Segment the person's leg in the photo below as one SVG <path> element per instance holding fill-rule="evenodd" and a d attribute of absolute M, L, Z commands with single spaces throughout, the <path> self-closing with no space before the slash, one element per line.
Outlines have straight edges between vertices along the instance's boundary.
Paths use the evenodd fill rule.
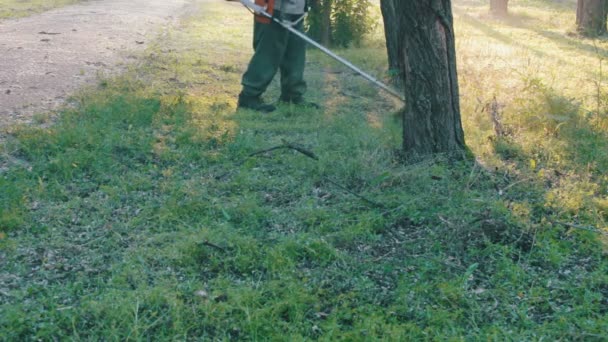
<path fill-rule="evenodd" d="M 239 106 L 248 108 L 257 109 L 252 107 L 261 104 L 260 96 L 264 93 L 279 68 L 287 43 L 288 36 L 286 30 L 276 23 L 264 24 L 255 22 L 254 27 L 254 54 L 250 62 L 247 70 L 244 74 L 242 80 L 243 89 L 239 97 Z M 265 105 L 268 109 L 272 109 L 269 105 Z"/>
<path fill-rule="evenodd" d="M 281 100 L 283 101 L 290 102 L 297 99 L 301 100 L 307 88 L 304 78 L 304 72 L 306 56 L 306 42 L 302 39 L 294 34 L 290 33 L 287 39 L 287 44 L 282 62 L 280 65 L 281 83 Z M 303 27 L 303 23 L 301 21 L 295 28 L 302 31 Z"/>

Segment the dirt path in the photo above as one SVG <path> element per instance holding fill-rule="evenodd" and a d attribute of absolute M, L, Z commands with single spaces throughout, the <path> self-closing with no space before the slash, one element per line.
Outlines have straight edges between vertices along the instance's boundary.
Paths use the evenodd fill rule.
<path fill-rule="evenodd" d="M 118 64 L 133 58 L 132 52 L 142 49 L 164 27 L 186 12 L 193 0 L 90 0 L 78 5 L 69 6 L 26 18 L 0 22 L 0 129 L 11 123 L 28 122 L 33 114 L 52 110 L 65 101 L 66 97 L 76 89 L 87 83 L 94 81 L 99 71 L 108 71 Z"/>

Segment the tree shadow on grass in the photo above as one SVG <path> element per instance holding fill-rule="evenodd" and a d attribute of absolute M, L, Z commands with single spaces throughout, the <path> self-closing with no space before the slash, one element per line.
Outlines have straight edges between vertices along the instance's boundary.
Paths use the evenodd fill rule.
<path fill-rule="evenodd" d="M 544 58 L 549 57 L 554 58 L 551 56 L 541 49 L 524 44 L 520 41 L 516 41 L 510 36 L 500 32 L 495 29 L 481 20 L 470 15 L 465 13 L 458 13 L 459 20 L 478 30 L 487 36 L 503 43 L 525 49 L 531 51 L 538 56 Z M 566 61 L 560 59 L 560 62 L 569 63 Z"/>
<path fill-rule="evenodd" d="M 596 45 L 587 43 L 580 40 L 585 39 L 575 34 L 572 35 L 566 34 L 565 35 L 557 32 L 545 30 L 541 30 L 529 28 L 539 35 L 551 40 L 559 44 L 560 46 L 568 48 L 574 48 L 591 56 L 596 57 L 600 54 L 602 58 L 608 57 L 608 49 L 600 47 Z M 604 36 L 596 37 L 597 40 L 604 42 L 608 41 L 608 37 Z"/>
<path fill-rule="evenodd" d="M 529 30 L 540 36 L 550 40 L 557 44 L 563 48 L 575 49 L 591 56 L 597 56 L 608 57 L 608 49 L 592 44 L 586 43 L 589 39 L 574 32 L 570 33 L 568 32 L 564 33 L 543 29 L 539 29 L 539 20 L 528 15 L 519 13 L 513 13 L 503 20 L 501 22 L 509 26 L 517 28 Z M 608 36 L 603 36 L 595 37 L 595 40 L 602 42 L 608 41 Z"/>
<path fill-rule="evenodd" d="M 596 45 L 587 43 L 588 39 L 574 32 L 571 33 L 567 32 L 563 34 L 559 32 L 539 28 L 544 23 L 537 18 L 523 13 L 512 13 L 503 18 L 493 18 L 494 20 L 511 27 L 529 30 L 540 36 L 550 40 L 554 42 L 563 48 L 576 49 L 591 56 L 597 56 L 608 57 L 608 49 L 600 47 Z M 532 51 L 541 57 L 554 57 L 547 54 L 542 50 L 515 41 L 510 37 L 497 31 L 479 19 L 467 14 L 461 10 L 456 11 L 462 17 L 463 21 L 488 35 L 493 38 L 505 43 L 523 47 Z M 608 36 L 603 36 L 595 37 L 595 40 L 602 42 L 608 41 Z"/>
<path fill-rule="evenodd" d="M 529 51 L 533 52 L 538 58 L 549 59 L 559 62 L 559 64 L 575 67 L 578 66 L 570 60 L 565 59 L 549 53 L 539 48 L 515 40 L 510 36 L 500 32 L 484 22 L 474 17 L 464 13 L 460 13 L 458 18 L 465 23 L 478 30 L 487 36 L 505 44 Z M 556 33 L 554 34 L 541 30 L 536 30 L 538 34 L 550 39 L 559 39 L 560 35 Z M 585 49 L 586 53 L 590 53 L 591 48 L 595 49 L 594 45 L 579 43 L 579 47 Z M 598 48 L 598 51 L 608 56 L 608 50 Z M 587 71 L 586 74 L 591 77 L 598 77 L 595 74 Z M 561 44 L 567 45 L 567 39 L 562 39 Z"/>
<path fill-rule="evenodd" d="M 576 0 L 556 0 L 552 1 L 526 1 L 526 6 L 528 7 L 537 8 L 545 10 L 549 9 L 552 10 L 571 10 L 575 9 L 576 4 Z M 486 0 L 454 0 L 453 4 L 456 9 L 467 8 L 485 8 L 489 10 L 489 2 Z"/>

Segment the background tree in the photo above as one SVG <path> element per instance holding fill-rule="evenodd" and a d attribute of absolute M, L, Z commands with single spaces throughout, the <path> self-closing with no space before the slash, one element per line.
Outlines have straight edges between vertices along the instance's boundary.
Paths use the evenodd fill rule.
<path fill-rule="evenodd" d="M 308 34 L 322 44 L 328 46 L 331 42 L 331 17 L 333 0 L 310 0 L 311 10 L 307 19 L 308 21 Z"/>
<path fill-rule="evenodd" d="M 461 150 L 465 148 L 464 134 L 461 122 L 452 11 L 450 0 L 426 0 L 422 1 L 380 0 L 384 7 L 394 9 L 394 16 L 384 17 L 385 21 L 392 30 L 396 30 L 398 35 L 394 44 L 389 45 L 389 49 L 398 49 L 398 52 L 392 51 L 400 58 L 399 65 L 403 80 L 406 105 L 403 111 L 403 148 L 407 155 L 424 155 Z"/>
<path fill-rule="evenodd" d="M 371 0 L 310 0 L 311 7 L 311 11 L 308 17 L 308 33 L 314 39 L 327 46 L 339 46 L 346 47 L 350 45 L 359 43 L 365 35 L 374 29 L 374 21 L 370 14 Z"/>
<path fill-rule="evenodd" d="M 402 65 L 403 59 L 403 52 L 398 48 L 401 35 L 400 34 L 399 30 L 391 26 L 398 21 L 394 6 L 394 2 L 390 1 L 381 1 L 381 7 L 382 15 L 384 19 L 384 30 L 385 34 L 389 66 L 389 73 L 391 76 L 393 83 L 398 87 L 403 87 L 402 81 L 404 77 L 401 71 L 404 70 Z"/>
<path fill-rule="evenodd" d="M 501 17 L 507 16 L 508 14 L 508 4 L 509 0 L 490 0 L 490 11 L 493 15 Z"/>
<path fill-rule="evenodd" d="M 576 23 L 578 31 L 586 35 L 594 36 L 606 33 L 607 29 L 606 21 L 607 19 L 607 10 L 608 0 L 578 0 L 577 4 Z"/>

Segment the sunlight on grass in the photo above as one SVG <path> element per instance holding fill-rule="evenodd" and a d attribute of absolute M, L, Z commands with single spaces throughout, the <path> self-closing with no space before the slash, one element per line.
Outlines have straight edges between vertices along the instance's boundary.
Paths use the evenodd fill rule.
<path fill-rule="evenodd" d="M 538 178 L 557 184 L 556 178 L 563 178 L 551 191 L 559 193 L 559 203 L 571 209 L 565 210 L 570 214 L 585 216 L 581 211 L 589 210 L 591 222 L 605 222 L 603 216 L 591 213 L 597 211 L 587 203 L 605 198 L 607 183 L 599 177 L 608 166 L 608 156 L 602 151 L 608 147 L 605 127 L 607 109 L 604 100 L 606 92 L 604 67 L 608 44 L 604 39 L 587 39 L 574 34 L 574 17 L 573 4 L 549 8 L 513 4 L 509 19 L 495 20 L 487 14 L 487 8 L 471 1 L 467 4 L 456 4 L 456 20 L 458 24 L 463 114 L 469 146 L 488 162 L 503 164 L 505 155 L 495 155 L 494 127 L 496 123 L 491 121 L 490 104 L 495 97 L 501 123 L 509 130 L 507 137 L 499 137 L 499 144 L 517 146 L 518 151 L 507 153 L 507 164 L 515 158 L 521 163 L 534 163 L 537 174 Z M 593 191 L 578 191 L 588 187 L 588 182 L 596 183 Z M 572 176 L 554 177 L 552 169 L 559 174 L 572 174 Z M 552 204 L 556 194 L 547 199 Z"/>
<path fill-rule="evenodd" d="M 51 9 L 81 2 L 83 0 L 0 0 L 0 19 L 22 17 L 46 11 Z"/>

